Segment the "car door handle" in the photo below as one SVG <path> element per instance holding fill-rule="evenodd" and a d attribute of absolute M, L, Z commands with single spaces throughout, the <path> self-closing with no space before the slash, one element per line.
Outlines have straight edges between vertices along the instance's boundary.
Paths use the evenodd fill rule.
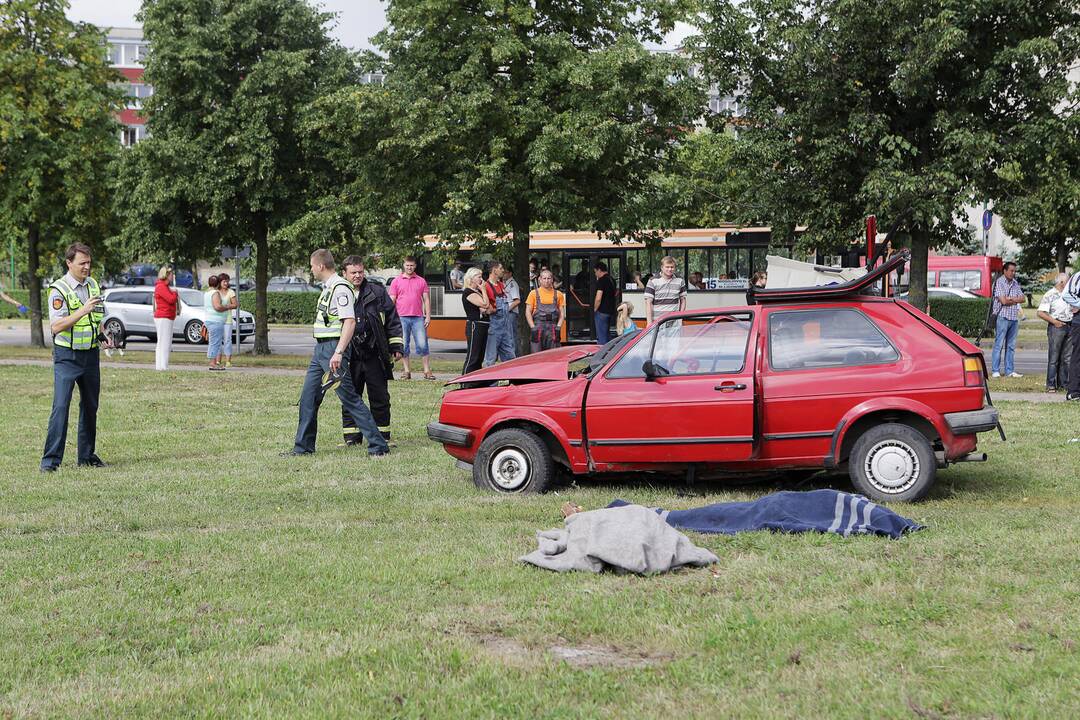
<path fill-rule="evenodd" d="M 714 386 L 714 391 L 727 392 L 733 392 L 739 390 L 745 390 L 748 385 L 741 383 L 728 383 Z"/>

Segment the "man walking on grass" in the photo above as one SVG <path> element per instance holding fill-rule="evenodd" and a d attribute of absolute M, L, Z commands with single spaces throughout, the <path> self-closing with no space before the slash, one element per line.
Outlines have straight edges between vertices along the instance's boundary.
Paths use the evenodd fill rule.
<path fill-rule="evenodd" d="M 316 445 L 318 411 L 328 386 L 337 384 L 336 393 L 355 424 L 356 429 L 367 439 L 369 456 L 381 456 L 389 453 L 388 444 L 379 431 L 370 411 L 357 394 L 349 369 L 349 356 L 347 352 L 356 327 L 354 306 L 356 297 L 352 284 L 336 273 L 334 258 L 327 249 L 318 249 L 311 255 L 310 264 L 313 277 L 324 285 L 317 303 L 313 332 L 316 343 L 305 378 L 299 405 L 299 422 L 293 449 L 286 455 L 305 455 L 315 453 Z"/>
<path fill-rule="evenodd" d="M 390 297 L 394 300 L 402 325 L 404 340 L 404 348 L 402 381 L 411 379 L 410 352 L 414 346 L 422 361 L 424 380 L 435 380 L 430 365 L 427 331 L 431 318 L 429 287 L 425 279 L 416 274 L 417 263 L 415 257 L 407 256 L 403 262 L 403 273 L 395 277 L 390 286 Z"/>

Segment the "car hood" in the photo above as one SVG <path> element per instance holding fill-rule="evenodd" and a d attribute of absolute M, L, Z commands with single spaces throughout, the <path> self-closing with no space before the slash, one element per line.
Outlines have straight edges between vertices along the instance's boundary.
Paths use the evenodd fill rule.
<path fill-rule="evenodd" d="M 550 381 L 567 380 L 569 364 L 596 351 L 599 346 L 593 345 L 563 347 L 524 356 L 453 378 L 449 383 L 470 382 L 492 382 L 509 380 L 534 381 Z"/>

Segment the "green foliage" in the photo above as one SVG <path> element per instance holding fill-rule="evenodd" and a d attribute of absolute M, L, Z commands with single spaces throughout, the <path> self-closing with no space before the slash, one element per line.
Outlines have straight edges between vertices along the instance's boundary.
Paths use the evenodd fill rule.
<path fill-rule="evenodd" d="M 68 21 L 65 0 L 7 0 L 0 4 L 0 214 L 4 219 L 0 227 L 18 228 L 20 241 L 25 241 L 31 287 L 38 287 L 41 265 L 53 271 L 64 246 L 76 240 L 96 245 L 97 262 L 105 258 L 101 241 L 108 234 L 109 208 L 106 180 L 109 163 L 119 149 L 118 128 L 114 115 L 121 107 L 121 94 L 109 85 L 121 79 L 106 63 L 103 33 L 92 25 Z M 44 344 L 39 322 L 30 325 L 34 343 Z M 31 308 L 34 317 L 41 318 L 41 307 L 35 303 Z"/>
<path fill-rule="evenodd" d="M 310 325 L 315 316 L 315 308 L 319 294 L 315 292 L 267 292 L 267 320 L 270 323 Z M 254 307 L 256 298 L 254 291 L 243 291 L 238 294 L 241 307 L 246 309 Z"/>
<path fill-rule="evenodd" d="M 969 338 L 977 337 L 983 329 L 987 316 L 990 299 L 981 297 L 977 299 L 967 298 L 935 298 L 930 302 L 929 315 L 962 336 Z M 993 336 L 991 330 L 985 336 Z"/>
<path fill-rule="evenodd" d="M 125 219 L 122 243 L 127 247 L 162 252 L 171 257 L 191 259 L 214 254 L 221 245 L 252 244 L 256 254 L 256 352 L 268 353 L 266 293 L 271 254 L 278 263 L 300 262 L 314 246 L 276 232 L 296 219 L 310 201 L 312 159 L 305 155 L 300 120 L 303 107 L 357 79 L 354 65 L 347 51 L 329 38 L 326 25 L 333 19 L 302 0 L 159 0 L 145 4 L 140 15 L 144 32 L 153 49 L 146 66 L 146 80 L 156 88 L 146 107 L 151 134 L 122 165 L 116 190 Z"/>
<path fill-rule="evenodd" d="M 1020 138 L 1016 129 L 1052 116 L 1067 91 L 1066 73 L 1080 53 L 1079 13 L 1074 0 L 1027 0 L 1020 10 L 1014 0 L 989 0 L 971 6 L 946 0 L 915 3 L 884 3 L 867 0 L 756 0 L 735 4 L 722 0 L 706 0 L 700 36 L 692 43 L 705 68 L 733 68 L 744 78 L 743 105 L 749 110 L 739 125 L 749 178 L 745 185 L 776 228 L 806 224 L 805 244 L 831 248 L 861 234 L 864 215 L 876 213 L 883 228 L 908 209 L 912 252 L 913 302 L 924 304 L 926 256 L 929 246 L 958 239 L 954 219 L 973 197 L 988 197 L 998 184 L 995 171 L 1009 155 L 1007 146 Z"/>

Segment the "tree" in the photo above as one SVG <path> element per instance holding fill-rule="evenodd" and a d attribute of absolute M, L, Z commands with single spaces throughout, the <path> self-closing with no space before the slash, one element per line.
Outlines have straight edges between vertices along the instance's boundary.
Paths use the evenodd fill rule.
<path fill-rule="evenodd" d="M 988 1 L 973 5 L 939 0 L 886 4 L 867 0 L 752 0 L 739 4 L 707 0 L 695 49 L 707 67 L 733 65 L 744 79 L 743 102 L 748 110 L 741 136 L 756 150 L 761 202 L 770 208 L 774 226 L 809 225 L 803 242 L 827 248 L 857 237 L 865 214 L 876 213 L 886 225 L 907 210 L 911 247 L 911 301 L 926 307 L 925 283 L 928 249 L 935 244 L 958 239 L 956 219 L 965 204 L 988 197 L 997 186 L 996 173 L 1018 128 L 1051 115 L 1065 93 L 1067 68 L 1080 54 L 1076 3 L 1069 0 Z"/>
<path fill-rule="evenodd" d="M 658 41 L 678 16 L 679 3 L 667 0 L 609 0 L 534 2 L 463 3 L 452 0 L 389 0 L 387 7 L 388 28 L 374 38 L 385 58 L 371 61 L 386 69 L 385 85 L 346 89 L 317 103 L 309 119 L 309 134 L 329 167 L 349 181 L 323 197 L 318 213 L 328 234 L 361 236 L 398 251 L 416 246 L 419 236 L 436 233 L 451 247 L 466 239 L 482 242 L 489 236 L 512 239 L 514 269 L 520 273 L 528 266 L 529 230 L 538 223 L 626 234 L 641 230 L 626 213 L 678 138 L 689 129 L 705 104 L 700 85 L 688 76 L 686 58 L 648 52 L 641 41 Z M 527 332 L 519 332 L 519 350 L 527 353 Z"/>
<path fill-rule="evenodd" d="M 1003 216 L 1004 229 L 1019 240 L 1026 262 L 1035 263 L 1039 268 L 1054 267 L 1060 272 L 1065 272 L 1073 252 L 1080 251 L 1080 116 L 1075 113 L 1075 100 L 1061 108 L 1059 114 L 1017 129 L 1022 135 L 1011 147 L 1015 151 L 1012 159 L 999 170 L 1004 200 L 1000 200 L 995 209 Z"/>
<path fill-rule="evenodd" d="M 55 261 L 62 246 L 75 240 L 92 241 L 107 236 L 108 219 L 107 174 L 110 162 L 119 147 L 115 114 L 121 107 L 121 95 L 109 85 L 119 79 L 106 62 L 103 34 L 91 25 L 70 22 L 66 17 L 68 3 L 62 0 L 0 0 L 0 209 L 7 223 L 20 228 L 25 235 L 29 278 L 32 344 L 44 347 L 40 296 L 42 260 Z"/>
<path fill-rule="evenodd" d="M 140 15 L 151 50 L 146 66 L 146 79 L 156 89 L 146 108 L 150 137 L 138 146 L 125 170 L 133 180 L 121 205 L 133 211 L 124 231 L 129 239 L 148 231 L 156 247 L 184 258 L 206 253 L 211 246 L 251 243 L 256 255 L 256 331 L 254 353 L 269 354 L 266 295 L 271 257 L 295 259 L 312 250 L 277 241 L 276 231 L 294 221 L 308 206 L 309 162 L 302 151 L 301 110 L 312 101 L 355 80 L 355 64 L 346 51 L 327 36 L 326 27 L 332 16 L 315 10 L 303 0 L 147 0 Z"/>

